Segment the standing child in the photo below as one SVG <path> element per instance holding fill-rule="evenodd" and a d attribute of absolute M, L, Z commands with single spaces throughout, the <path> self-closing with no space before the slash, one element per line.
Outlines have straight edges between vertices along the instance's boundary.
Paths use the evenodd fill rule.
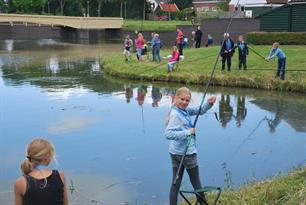
<path fill-rule="evenodd" d="M 51 161 L 55 160 L 55 152 L 54 147 L 51 143 L 44 139 L 34 139 L 27 147 L 26 154 L 26 158 L 21 165 L 21 169 L 23 176 L 19 177 L 16 181 L 14 186 L 15 200 L 15 205 L 68 205 L 68 200 L 66 187 L 65 178 L 63 173 L 56 170 L 51 170 L 48 166 Z"/>
<path fill-rule="evenodd" d="M 243 65 L 244 70 L 248 69 L 247 68 L 246 62 L 246 58 L 249 52 L 247 42 L 245 42 L 243 35 L 239 35 L 237 45 L 239 53 L 238 62 L 239 60 L 239 71 Z"/>
<path fill-rule="evenodd" d="M 174 65 L 178 62 L 179 58 L 180 58 L 178 50 L 176 46 L 173 46 L 172 56 L 171 57 L 169 61 L 168 62 L 167 67 L 167 71 L 168 73 L 173 71 L 173 69 Z"/>
<path fill-rule="evenodd" d="M 143 37 L 142 33 L 138 33 L 137 39 L 135 40 L 137 53 L 137 57 L 139 62 L 142 62 L 143 60 L 142 55 L 142 51 L 144 47 L 145 41 Z"/>
<path fill-rule="evenodd" d="M 124 41 L 124 51 L 123 53 L 125 57 L 125 61 L 130 61 L 131 59 L 131 51 L 133 44 L 133 42 L 129 35 L 126 35 L 126 37 Z"/>
<path fill-rule="evenodd" d="M 274 57 L 278 57 L 277 72 L 275 77 L 280 78 L 282 80 L 286 79 L 285 78 L 285 74 L 286 60 L 286 56 L 284 52 L 279 48 L 279 44 L 278 42 L 274 42 L 271 50 L 270 51 L 269 56 L 265 59 L 268 61 L 274 58 Z"/>
<path fill-rule="evenodd" d="M 191 117 L 189 116 L 196 115 L 199 111 L 199 107 L 193 108 L 188 107 L 191 99 L 191 93 L 189 89 L 185 87 L 180 87 L 176 92 L 175 99 L 172 107 L 169 113 L 168 118 L 166 124 L 165 136 L 169 141 L 169 150 L 170 156 L 172 163 L 173 181 L 174 181 L 184 150 L 187 145 L 187 138 L 192 135 L 192 139 L 187 151 L 186 156 L 184 159 L 182 168 L 179 173 L 177 183 L 172 185 L 170 191 L 170 205 L 177 205 L 178 195 L 179 190 L 181 182 L 183 177 L 184 169 L 186 169 L 188 173 L 191 182 L 194 189 L 200 189 L 202 188 L 199 176 L 199 170 L 197 160 L 197 152 L 195 142 L 195 133 L 196 131 L 192 124 Z M 212 97 L 201 107 L 201 115 L 205 113 L 209 109 L 212 107 L 216 100 L 216 97 Z M 204 204 L 203 200 L 197 199 L 203 204 Z M 204 195 L 202 192 L 202 196 L 204 199 Z"/>

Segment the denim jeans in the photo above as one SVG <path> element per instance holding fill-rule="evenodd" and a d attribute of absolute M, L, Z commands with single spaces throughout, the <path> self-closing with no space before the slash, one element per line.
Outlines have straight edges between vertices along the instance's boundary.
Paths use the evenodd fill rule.
<path fill-rule="evenodd" d="M 286 58 L 282 58 L 284 59 L 278 59 L 278 63 L 276 77 L 280 77 L 281 80 L 284 80 L 285 76 L 285 70 L 286 62 Z"/>

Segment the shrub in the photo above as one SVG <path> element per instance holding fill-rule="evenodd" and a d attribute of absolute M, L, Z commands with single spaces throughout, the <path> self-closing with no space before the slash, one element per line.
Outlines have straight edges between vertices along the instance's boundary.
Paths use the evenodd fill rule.
<path fill-rule="evenodd" d="M 252 32 L 247 34 L 247 39 L 249 43 L 256 45 L 263 45 L 272 44 L 277 41 L 278 42 L 283 45 L 306 45 L 306 32 Z"/>

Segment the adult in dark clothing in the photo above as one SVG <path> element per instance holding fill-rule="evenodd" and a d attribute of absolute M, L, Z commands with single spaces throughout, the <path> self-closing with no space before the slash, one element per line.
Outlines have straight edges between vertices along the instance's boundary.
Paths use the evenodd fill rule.
<path fill-rule="evenodd" d="M 198 26 L 197 31 L 195 33 L 195 39 L 196 45 L 195 43 L 195 48 L 200 48 L 202 36 L 203 33 L 202 32 L 200 29 L 200 26 Z"/>
<path fill-rule="evenodd" d="M 227 70 L 230 71 L 231 71 L 231 61 L 232 55 L 233 55 L 235 50 L 234 49 L 234 43 L 230 38 L 228 33 L 224 33 L 224 39 L 221 51 L 222 63 L 222 71 L 225 70 L 225 63 L 227 60 Z"/>
<path fill-rule="evenodd" d="M 249 51 L 248 47 L 247 42 L 244 41 L 244 39 L 243 35 L 239 35 L 238 42 L 237 41 L 237 46 L 239 53 L 238 62 L 239 60 L 239 71 L 242 67 L 242 65 L 245 71 L 247 68 L 246 62 L 246 58 L 249 52 Z"/>

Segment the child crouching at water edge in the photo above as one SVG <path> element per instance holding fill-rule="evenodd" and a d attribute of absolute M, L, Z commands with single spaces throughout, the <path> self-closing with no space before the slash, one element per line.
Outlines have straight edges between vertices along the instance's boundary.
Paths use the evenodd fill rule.
<path fill-rule="evenodd" d="M 186 156 L 184 159 L 182 168 L 179 173 L 177 182 L 175 185 L 172 183 L 170 191 L 170 205 L 177 205 L 178 195 L 179 190 L 181 182 L 183 177 L 184 169 L 186 169 L 188 173 L 191 183 L 194 189 L 198 189 L 202 188 L 199 175 L 199 170 L 197 160 L 197 152 L 195 142 L 195 135 L 196 131 L 193 125 L 191 120 L 191 116 L 196 115 L 199 111 L 200 107 L 192 108 L 188 106 L 190 102 L 191 98 L 191 93 L 189 89 L 185 87 L 177 89 L 173 105 L 170 110 L 168 116 L 166 123 L 165 137 L 169 140 L 169 150 L 170 156 L 172 163 L 172 169 L 173 177 L 172 182 L 174 181 L 183 153 L 184 155 L 184 150 L 187 145 L 188 137 L 192 135 L 192 139 L 187 151 Z M 208 110 L 212 107 L 216 100 L 216 97 L 212 96 L 202 106 L 200 114 L 202 115 Z M 205 204 L 200 198 L 199 200 L 201 204 Z M 204 199 L 204 195 L 202 192 L 202 196 Z"/>
<path fill-rule="evenodd" d="M 22 176 L 17 179 L 14 186 L 15 200 L 15 205 L 68 205 L 68 200 L 65 179 L 65 177 L 63 173 L 56 170 L 51 170 L 48 166 L 55 158 L 55 151 L 54 147 L 51 143 L 44 139 L 35 139 L 27 146 L 26 153 L 26 157 L 21 166 Z"/>
<path fill-rule="evenodd" d="M 279 44 L 278 42 L 274 42 L 269 54 L 269 56 L 265 59 L 268 61 L 276 57 L 278 58 L 277 71 L 275 78 L 281 78 L 279 79 L 284 80 L 285 78 L 285 74 L 286 60 L 286 56 L 284 52 L 279 48 Z"/>

